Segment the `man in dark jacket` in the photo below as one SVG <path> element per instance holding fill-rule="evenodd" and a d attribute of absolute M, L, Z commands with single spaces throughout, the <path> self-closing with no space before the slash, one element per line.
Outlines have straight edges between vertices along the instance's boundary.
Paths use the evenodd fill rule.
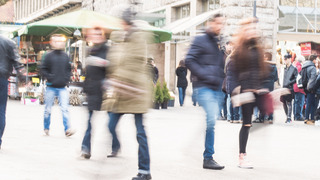
<path fill-rule="evenodd" d="M 291 123 L 292 105 L 292 100 L 294 97 L 293 85 L 295 84 L 297 75 L 298 74 L 297 70 L 291 63 L 291 55 L 285 55 L 284 57 L 285 65 L 286 65 L 284 69 L 283 83 L 282 87 L 284 88 L 288 88 L 291 92 L 291 94 L 281 96 L 281 101 L 283 104 L 284 109 L 287 116 L 286 124 L 287 123 Z"/>
<path fill-rule="evenodd" d="M 186 57 L 186 65 L 190 70 L 193 75 L 197 77 L 198 96 L 199 105 L 203 107 L 207 115 L 206 123 L 207 123 L 205 143 L 205 150 L 203 154 L 204 159 L 203 164 L 203 168 L 208 169 L 222 169 L 225 167 L 220 165 L 213 159 L 214 149 L 214 128 L 216 120 L 219 115 L 220 106 L 222 101 L 224 97 L 224 93 L 222 91 L 222 86 L 225 74 L 224 73 L 224 54 L 222 50 L 220 50 L 219 35 L 224 25 L 225 19 L 221 14 L 217 14 L 210 18 L 208 24 L 208 28 L 205 34 L 196 37 L 193 42 Z"/>
<path fill-rule="evenodd" d="M 20 61 L 20 57 L 18 51 L 14 42 L 9 39 L 4 37 L 5 36 L 0 35 L 0 150 L 1 148 L 2 140 L 2 136 L 4 132 L 6 120 L 6 110 L 8 94 L 8 79 L 14 67 L 18 74 L 21 80 L 26 80 L 21 75 L 25 73 L 25 71 L 24 66 L 18 61 Z"/>
<path fill-rule="evenodd" d="M 44 131 L 46 135 L 49 135 L 49 131 L 51 116 L 51 109 L 54 102 L 55 97 L 58 97 L 60 106 L 62 111 L 65 134 L 67 137 L 72 135 L 75 133 L 70 129 L 68 108 L 69 100 L 69 93 L 65 87 L 68 83 L 70 79 L 71 73 L 71 65 L 69 61 L 69 57 L 63 50 L 65 46 L 66 39 L 63 35 L 55 34 L 51 36 L 50 43 L 53 50 L 45 56 L 41 66 L 41 72 L 43 76 L 47 79 L 47 85 L 45 97 L 44 125 Z"/>
<path fill-rule="evenodd" d="M 315 89 L 314 89 L 316 82 L 317 74 L 315 65 L 316 61 L 316 55 L 310 55 L 308 59 L 308 60 L 303 64 L 302 69 L 303 72 L 303 69 L 307 68 L 307 75 L 308 81 L 307 86 L 305 90 L 307 100 L 306 100 L 305 121 L 306 124 L 310 124 L 313 125 L 314 123 L 314 114 L 316 110 L 316 106 Z"/>

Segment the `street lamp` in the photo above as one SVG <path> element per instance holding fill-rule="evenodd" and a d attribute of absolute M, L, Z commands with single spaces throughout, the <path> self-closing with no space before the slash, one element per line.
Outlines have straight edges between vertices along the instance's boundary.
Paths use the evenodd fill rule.
<path fill-rule="evenodd" d="M 253 3 L 253 17 L 256 17 L 257 19 L 256 12 L 256 0 L 254 0 Z"/>

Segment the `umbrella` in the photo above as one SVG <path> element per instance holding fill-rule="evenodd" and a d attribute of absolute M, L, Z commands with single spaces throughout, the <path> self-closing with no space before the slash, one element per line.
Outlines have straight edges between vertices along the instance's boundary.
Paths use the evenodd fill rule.
<path fill-rule="evenodd" d="M 70 36 L 72 36 L 75 30 L 85 28 L 89 28 L 93 23 L 98 24 L 103 27 L 112 30 L 117 30 L 122 28 L 121 24 L 119 19 L 111 16 L 96 12 L 87 10 L 80 10 L 76 11 L 57 16 L 29 24 L 22 28 L 17 31 L 19 36 L 24 35 L 48 36 L 55 33 L 61 33 Z"/>
<path fill-rule="evenodd" d="M 121 20 L 115 17 L 104 14 L 97 12 L 86 10 L 80 10 L 76 11 L 53 17 L 43 20 L 29 24 L 25 26 L 17 31 L 12 33 L 19 36 L 25 35 L 49 36 L 53 34 L 58 33 L 64 34 L 68 36 L 72 36 L 74 32 L 78 29 L 86 28 L 90 28 L 93 23 L 98 24 L 103 27 L 110 30 L 118 30 L 122 29 Z M 137 20 L 138 27 L 146 31 L 150 31 L 154 33 L 154 42 L 158 43 L 166 41 L 171 40 L 171 32 L 154 27 L 143 21 Z"/>

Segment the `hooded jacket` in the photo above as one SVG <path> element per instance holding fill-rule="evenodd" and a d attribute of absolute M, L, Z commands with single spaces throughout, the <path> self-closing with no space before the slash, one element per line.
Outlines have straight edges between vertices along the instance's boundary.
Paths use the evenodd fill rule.
<path fill-rule="evenodd" d="M 307 89 L 306 87 L 305 92 L 310 93 L 314 93 L 315 91 L 314 89 L 315 87 L 317 75 L 315 64 L 311 61 L 307 61 L 303 64 L 302 69 L 307 68 L 307 74 L 308 80 Z"/>
<path fill-rule="evenodd" d="M 178 67 L 176 70 L 176 74 L 178 78 L 177 83 L 177 87 L 187 87 L 188 83 L 186 76 L 187 76 L 187 68 L 185 67 Z"/>

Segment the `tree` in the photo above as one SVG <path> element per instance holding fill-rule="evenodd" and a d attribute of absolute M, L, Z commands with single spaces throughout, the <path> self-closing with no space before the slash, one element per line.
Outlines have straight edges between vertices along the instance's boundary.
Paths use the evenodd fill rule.
<path fill-rule="evenodd" d="M 0 6 L 4 5 L 10 0 L 0 0 Z"/>

